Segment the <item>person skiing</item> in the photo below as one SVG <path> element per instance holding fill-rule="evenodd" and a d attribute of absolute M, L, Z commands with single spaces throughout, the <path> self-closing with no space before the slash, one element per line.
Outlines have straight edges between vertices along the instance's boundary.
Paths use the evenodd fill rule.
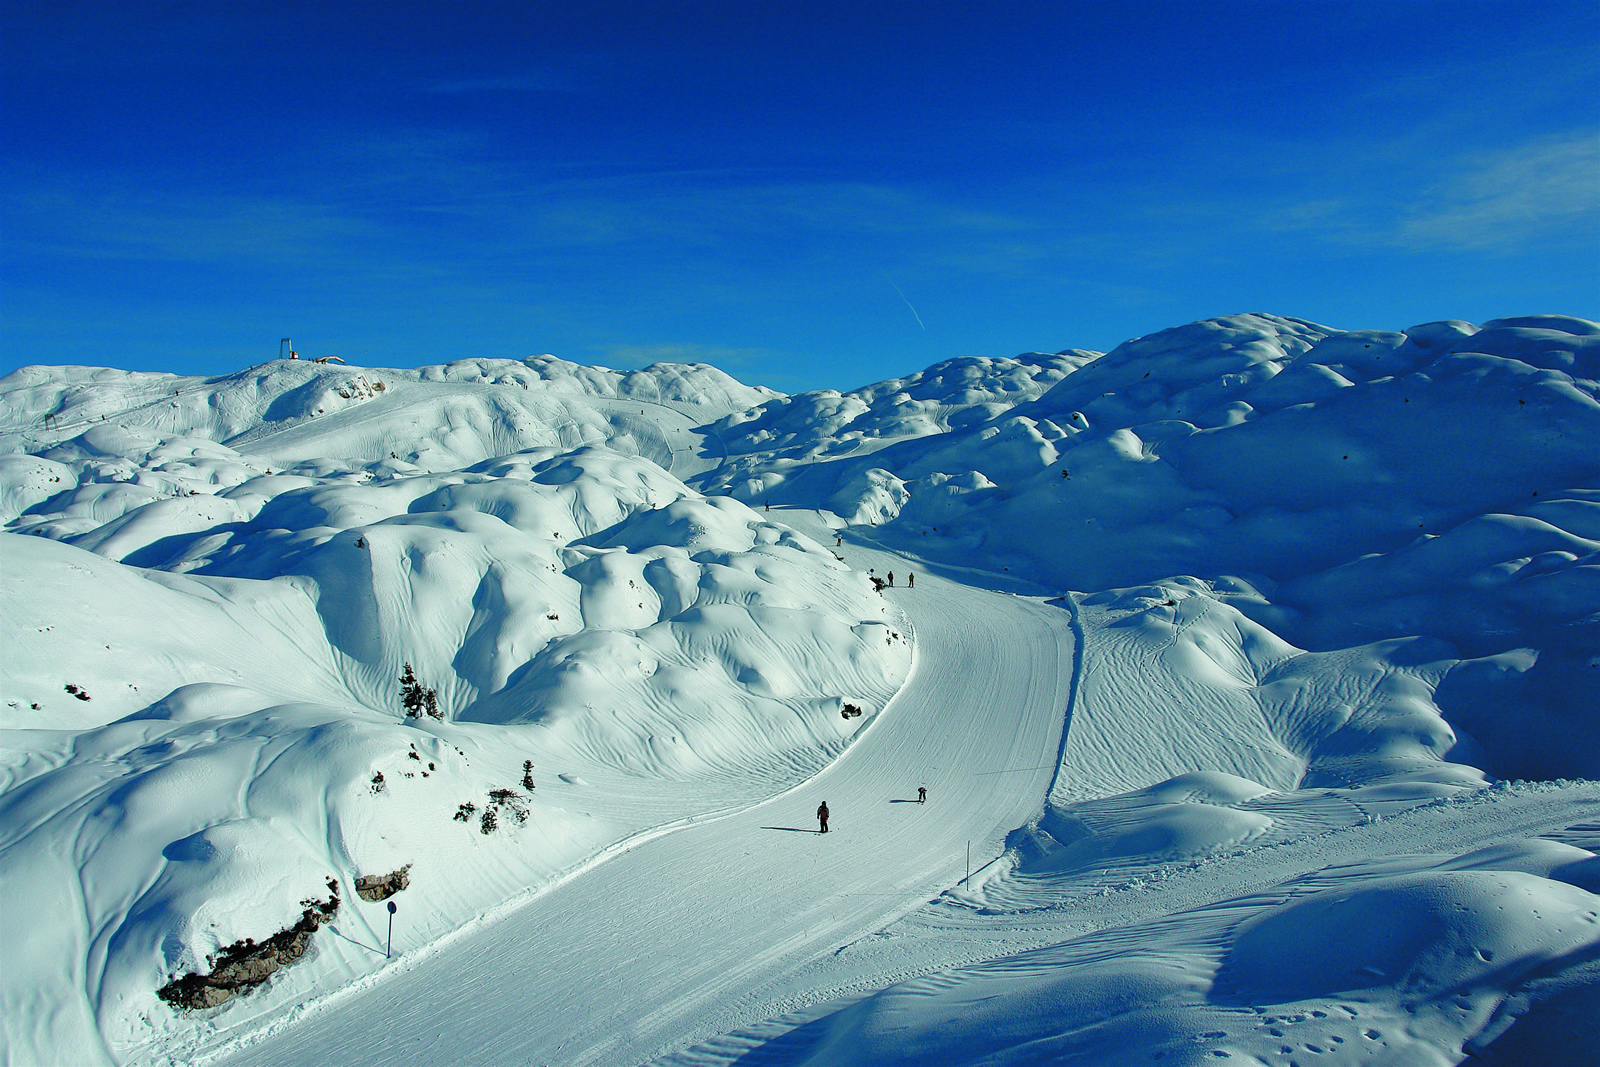
<path fill-rule="evenodd" d="M 926 798 L 927 791 L 925 787 L 918 787 L 918 803 L 924 803 Z"/>
<path fill-rule="evenodd" d="M 817 810 L 817 814 L 820 824 L 820 832 L 824 833 L 828 832 L 828 826 L 829 810 L 826 801 L 823 801 Z"/>
<path fill-rule="evenodd" d="M 894 573 L 890 570 L 887 575 L 887 583 L 889 587 L 894 587 Z"/>
<path fill-rule="evenodd" d="M 914 573 L 908 573 L 908 588 L 914 588 Z"/>

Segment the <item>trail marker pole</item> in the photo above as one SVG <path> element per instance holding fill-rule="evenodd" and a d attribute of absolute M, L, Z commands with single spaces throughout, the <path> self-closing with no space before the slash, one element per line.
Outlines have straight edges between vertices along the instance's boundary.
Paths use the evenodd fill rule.
<path fill-rule="evenodd" d="M 392 934 L 394 915 L 397 909 L 394 901 L 390 900 L 387 905 L 387 910 L 389 914 L 389 922 L 388 939 L 386 947 L 386 959 L 391 957 L 392 941 Z"/>
<path fill-rule="evenodd" d="M 966 854 L 966 874 L 963 880 L 964 886 L 970 879 L 970 839 L 967 843 Z"/>

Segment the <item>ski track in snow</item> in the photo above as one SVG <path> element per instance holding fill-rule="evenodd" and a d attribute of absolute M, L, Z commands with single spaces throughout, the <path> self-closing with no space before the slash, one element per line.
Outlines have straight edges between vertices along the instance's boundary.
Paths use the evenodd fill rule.
<path fill-rule="evenodd" d="M 1052 778 L 1071 687 L 1075 644 L 1069 610 L 1037 600 L 955 584 L 924 573 L 915 589 L 887 593 L 915 627 L 917 658 L 912 676 L 896 698 L 833 765 L 809 782 L 761 805 L 654 837 L 545 892 L 512 912 L 342 995 L 202 1056 L 231 1065 L 352 1062 L 633 1064 L 766 1016 L 744 995 L 889 924 L 962 879 L 969 840 L 975 868 L 1000 854 L 1007 831 L 1036 817 Z M 860 546 L 843 550 L 853 567 L 900 568 L 898 558 Z M 814 810 L 825 799 L 832 810 L 830 833 L 816 834 Z M 620 982 L 631 989 L 625 1005 L 610 992 Z M 918 785 L 929 787 L 928 804 L 914 803 Z"/>
<path fill-rule="evenodd" d="M 1308 819 L 1306 832 L 1193 859 L 1087 871 L 1049 886 L 1046 902 L 995 907 L 1012 875 L 1006 832 L 1035 820 L 1059 773 L 1071 777 L 1071 702 L 1085 649 L 1070 604 L 954 583 L 924 569 L 914 590 L 903 589 L 907 560 L 859 543 L 840 549 L 855 567 L 900 576 L 891 598 L 915 630 L 917 666 L 898 696 L 833 766 L 807 783 L 758 806 L 644 834 L 529 901 L 250 1034 L 197 1053 L 197 1061 L 238 1065 L 345 1063 L 723 1064 L 890 984 L 1059 944 L 1088 958 L 1106 951 L 1092 936 L 1159 920 L 1181 929 L 1187 912 L 1242 899 L 1286 900 L 1297 892 L 1283 883 L 1383 856 L 1464 853 L 1496 842 L 1535 837 L 1600 819 L 1600 783 L 1541 783 L 1457 793 L 1381 815 L 1355 808 L 1349 821 Z M 813 810 L 825 798 L 833 813 L 829 836 L 816 834 Z M 1111 687 L 1128 693 L 1138 669 L 1121 659 Z M 820 539 L 803 513 L 785 512 L 780 519 Z M 967 841 L 971 840 L 973 878 L 963 889 Z M 913 803 L 919 783 L 930 787 L 928 805 Z"/>

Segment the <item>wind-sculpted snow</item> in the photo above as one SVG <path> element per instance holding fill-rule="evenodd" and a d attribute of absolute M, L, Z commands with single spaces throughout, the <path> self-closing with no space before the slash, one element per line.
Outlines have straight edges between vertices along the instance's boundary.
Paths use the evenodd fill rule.
<path fill-rule="evenodd" d="M 868 454 L 896 440 L 926 437 L 986 423 L 1017 405 L 1035 399 L 1067 375 L 1100 355 L 1086 350 L 1069 350 L 1057 354 L 1025 353 L 1015 358 L 965 357 L 944 361 L 914 375 L 878 383 L 847 393 L 825 390 L 775 398 L 750 410 L 729 415 L 705 427 L 726 460 L 703 480 L 708 492 L 733 488 L 738 495 L 753 499 L 782 484 L 787 474 L 806 464 Z"/>
<path fill-rule="evenodd" d="M 1282 580 L 1322 570 L 1373 552 L 1391 552 L 1484 514 L 1517 514 L 1594 486 L 1600 467 L 1593 444 L 1600 427 L 1595 378 L 1600 375 L 1600 326 L 1572 319 L 1503 320 L 1479 330 L 1459 322 L 1416 327 L 1412 333 L 1342 333 L 1294 320 L 1252 315 L 1197 323 L 1127 343 L 1067 376 L 1047 393 L 977 427 L 888 447 L 861 461 L 830 464 L 827 479 L 841 514 L 850 514 L 851 493 L 868 502 L 895 541 L 945 559 L 981 549 L 1056 585 L 1093 590 L 1187 572 L 1247 572 Z M 882 506 L 884 483 L 905 487 L 893 511 Z"/>
<path fill-rule="evenodd" d="M 874 986 L 696 1045 L 657 1062 L 678 1067 L 764 1062 L 805 1064 L 1282 1063 L 1454 1064 L 1471 1052 L 1492 1063 L 1565 1062 L 1588 1023 L 1579 1006 L 1593 1001 L 1592 960 L 1600 939 L 1600 859 L 1583 847 L 1532 837 L 1505 809 L 1520 803 L 1538 811 L 1540 791 L 1485 783 L 1470 742 L 1458 739 L 1429 696 L 1449 664 L 1436 641 L 1387 642 L 1325 654 L 1299 651 L 1225 604 L 1223 591 L 1191 578 L 1080 597 L 1075 614 L 1085 636 L 1085 658 L 1054 785 L 1039 821 L 1012 835 L 1006 856 L 903 921 L 837 950 L 831 964 L 840 975 L 893 973 L 911 959 L 971 956 L 981 959 Z M 1451 841 L 1495 842 L 1484 847 L 1447 849 Z"/>
<path fill-rule="evenodd" d="M 1553 977 L 1594 952 L 1599 881 L 1591 852 L 1550 842 L 1522 841 L 1461 856 L 1415 856 L 1355 863 L 1228 900 L 997 959 L 901 982 L 841 1006 L 814 1009 L 766 1038 L 759 1030 L 732 1048 L 755 1048 L 748 1061 L 812 1065 L 983 1065 L 1173 1063 L 1195 1065 L 1219 1062 L 1443 1065 L 1472 1060 L 1496 1063 L 1582 1062 L 1583 1019 L 1561 1000 L 1587 1000 L 1583 979 Z M 703 1047 L 662 1062 L 681 1065 L 742 1062 Z M 1523 992 L 1516 1008 L 1505 997 L 1513 988 Z"/>
<path fill-rule="evenodd" d="M 467 360 L 405 372 L 280 361 L 212 380 L 83 368 L 24 368 L 0 382 L 1 896 L 37 905 L 0 909 L 0 1017 L 10 1062 L 365 1061 L 738 1063 L 1326 1062 L 1390 1064 L 1547 1061 L 1593 1002 L 1599 793 L 1600 733 L 1593 696 L 1600 659 L 1600 325 L 1556 315 L 1350 333 L 1274 315 L 1235 315 L 1139 337 L 1109 352 L 958 359 L 853 392 L 777 396 L 696 364 L 619 373 L 553 359 Z M 292 927 L 332 878 L 344 896 L 304 956 L 256 988 L 196 1014 L 169 1008 L 156 989 Z M 399 871 L 397 960 L 386 964 L 386 912 L 350 890 Z M 800 833 L 824 795 L 836 808 L 828 835 Z"/>
<path fill-rule="evenodd" d="M 1422 634 L 1447 640 L 1460 658 L 1500 657 L 1480 672 L 1482 687 L 1447 689 L 1452 716 L 1485 725 L 1496 705 L 1533 698 L 1541 710 L 1527 719 L 1536 736 L 1497 741 L 1493 769 L 1506 775 L 1600 773 L 1600 726 L 1589 711 L 1600 629 L 1594 608 L 1600 588 L 1600 325 L 1559 316 L 1426 324 L 1403 332 L 1342 332 L 1293 319 L 1243 314 L 1184 326 L 1127 342 L 1069 374 L 1042 396 L 979 425 L 893 444 L 861 459 L 822 457 L 760 491 L 775 502 L 810 495 L 853 523 L 872 524 L 881 542 L 932 561 L 967 566 L 978 559 L 1060 589 L 1129 587 L 1179 574 L 1238 577 L 1237 606 L 1284 638 L 1321 651 Z M 831 425 L 822 424 L 812 440 L 832 440 Z"/>
<path fill-rule="evenodd" d="M 844 701 L 878 711 L 909 670 L 910 640 L 868 582 L 821 547 L 728 498 L 704 499 L 664 469 L 695 419 L 672 410 L 640 421 L 634 397 L 714 412 L 743 389 L 704 367 L 624 376 L 594 371 L 552 379 L 595 394 L 511 412 L 455 384 L 534 392 L 555 367 L 473 361 L 425 370 L 305 423 L 297 408 L 328 404 L 329 370 L 288 365 L 246 380 L 271 418 L 241 435 L 227 417 L 174 419 L 237 402 L 242 382 L 208 383 L 213 402 L 131 404 L 148 376 L 17 372 L 26 399 L 55 390 L 57 414 L 41 454 L 7 456 L 4 631 L 7 755 L 0 799 L 6 899 L 39 898 L 53 920 L 36 924 L 31 909 L 4 909 L 6 1046 L 23 1061 L 118 1061 L 187 1024 L 154 999 L 156 989 L 248 937 L 260 941 L 286 927 L 336 878 L 349 900 L 355 879 L 412 865 L 403 910 L 418 936 L 435 939 L 639 831 L 782 788 L 825 766 L 869 719 L 842 718 Z M 230 1016 L 241 1021 L 375 968 L 373 918 L 346 914 L 316 939 L 316 951 Z M 529 439 L 565 441 L 569 414 L 614 445 L 535 446 L 481 458 L 486 447 Z M 414 416 L 428 419 L 424 464 L 380 454 Z M 407 668 L 432 695 L 438 717 L 404 715 L 400 679 Z M 121 387 L 133 392 L 105 423 L 72 424 Z"/>
<path fill-rule="evenodd" d="M 108 455 L 124 459 L 130 478 L 140 470 L 139 441 L 115 440 L 120 432 L 157 442 L 191 438 L 222 444 L 275 468 L 335 459 L 357 466 L 387 463 L 390 470 L 451 470 L 530 447 L 604 442 L 621 451 L 644 454 L 670 468 L 672 448 L 663 441 L 662 427 L 706 422 L 777 396 L 769 389 L 745 386 L 708 364 L 662 364 L 627 372 L 584 366 L 546 356 L 523 361 L 472 359 L 412 370 L 359 368 L 281 359 L 215 379 L 78 367 L 24 367 L 0 380 L 0 451 L 44 455 L 57 445 L 59 458 L 85 474 Z M 97 442 L 85 437 L 92 430 L 101 431 Z"/>

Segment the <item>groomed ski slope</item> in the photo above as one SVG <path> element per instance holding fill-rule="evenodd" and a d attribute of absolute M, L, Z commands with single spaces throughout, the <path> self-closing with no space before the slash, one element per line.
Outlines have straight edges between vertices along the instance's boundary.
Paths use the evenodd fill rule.
<path fill-rule="evenodd" d="M 897 588 L 886 594 L 915 627 L 917 663 L 902 691 L 832 766 L 804 785 L 756 807 L 661 834 L 578 874 L 505 916 L 471 926 L 414 957 L 407 958 L 403 906 L 393 966 L 255 1035 L 211 1051 L 230 1064 L 634 1064 L 768 1016 L 753 997 L 815 959 L 882 928 L 962 880 L 969 841 L 975 868 L 1002 852 L 1007 831 L 1036 818 L 1054 775 L 1072 688 L 1076 644 L 1068 608 L 919 574 L 916 589 L 904 589 L 903 560 L 865 547 L 841 548 L 853 568 L 897 571 Z M 813 812 L 826 799 L 833 814 L 828 835 L 817 834 Z M 821 538 L 801 514 L 785 512 L 782 519 Z M 918 785 L 929 788 L 929 804 L 914 804 Z"/>
<path fill-rule="evenodd" d="M 1269 791 L 1216 771 L 1166 781 L 1172 744 L 1212 767 L 1258 758 L 1206 724 L 1240 698 L 1232 688 L 1194 685 L 1178 698 L 1170 686 L 1195 676 L 1184 659 L 1176 672 L 1140 656 L 1120 608 L 993 591 L 1006 577 L 919 571 L 915 590 L 904 588 L 906 569 L 924 565 L 856 543 L 839 549 L 854 567 L 898 574 L 890 599 L 916 633 L 917 662 L 903 690 L 834 765 L 803 786 L 744 811 L 659 829 L 520 906 L 478 924 L 256 1031 L 192 1051 L 194 1060 L 232 1064 L 661 1064 L 665 1067 L 946 1062 L 1038 1063 L 1027 1035 L 1079 1044 L 1072 1062 L 1145 1062 L 1176 1044 L 1209 1062 L 1224 1052 L 1258 1062 L 1326 1063 L 1456 1063 L 1451 1048 L 1483 1052 L 1529 1009 L 1502 990 L 1542 958 L 1554 982 L 1593 952 L 1595 911 L 1574 911 L 1600 883 L 1588 829 L 1600 822 L 1600 785 L 1588 782 L 1474 784 L 1472 770 L 1447 763 L 1366 789 L 1311 788 L 1292 779 Z M 1429 913 L 1405 914 L 1407 884 L 1447 889 L 1457 882 L 1515 890 L 1518 901 L 1457 903 L 1484 958 L 1517 956 L 1511 972 L 1487 970 L 1436 999 L 1419 991 L 1450 970 L 1410 945 L 1384 949 L 1382 910 L 1399 907 L 1402 924 L 1428 926 Z M 1351 900 L 1353 925 L 1294 922 L 1308 948 L 1252 970 L 1239 963 L 1253 944 L 1239 934 L 1303 900 Z M 1080 865 L 1040 862 L 1025 840 L 1049 799 L 1099 823 L 1105 854 Z M 1412 974 L 1394 987 L 1314 994 L 1302 987 L 1360 968 Z M 1545 1013 L 1515 1034 L 1562 1042 L 1575 1020 Z M 1147 961 L 1154 960 L 1180 991 L 1148 1002 Z M 773 516 L 821 540 L 825 531 L 807 512 Z M 812 812 L 824 798 L 833 810 L 831 833 L 818 836 Z M 1197 598 L 1186 628 L 1225 610 Z M 913 804 L 917 784 L 930 787 L 928 806 Z M 1239 810 L 1255 817 L 1233 841 Z M 969 840 L 974 876 L 962 885 Z"/>

